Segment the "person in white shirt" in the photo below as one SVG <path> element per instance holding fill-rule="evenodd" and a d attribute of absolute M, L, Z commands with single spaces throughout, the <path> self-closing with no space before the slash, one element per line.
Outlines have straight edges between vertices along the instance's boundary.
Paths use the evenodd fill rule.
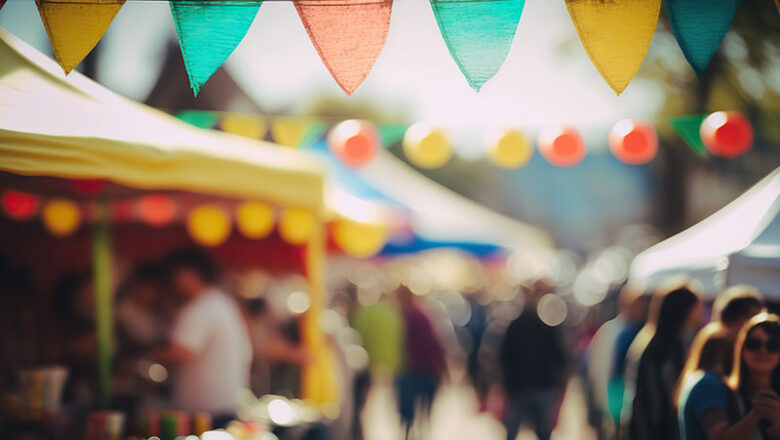
<path fill-rule="evenodd" d="M 249 388 L 252 351 L 247 328 L 238 306 L 227 294 L 218 287 L 219 273 L 216 266 L 208 256 L 196 250 L 182 250 L 171 255 L 168 260 L 169 275 L 173 287 L 187 300 L 173 322 L 169 345 L 155 353 L 152 358 L 161 363 L 173 366 L 173 403 L 177 409 L 192 413 L 205 412 L 212 415 L 215 428 L 234 418 L 238 408 L 238 397 L 241 390 Z"/>

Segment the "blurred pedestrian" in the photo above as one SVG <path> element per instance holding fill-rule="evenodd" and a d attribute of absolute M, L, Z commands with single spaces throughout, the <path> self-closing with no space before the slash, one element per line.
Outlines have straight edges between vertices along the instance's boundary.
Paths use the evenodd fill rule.
<path fill-rule="evenodd" d="M 175 408 L 192 413 L 203 412 L 211 414 L 214 427 L 221 427 L 237 415 L 239 391 L 249 388 L 252 353 L 246 325 L 237 305 L 219 286 L 220 276 L 217 265 L 202 251 L 185 249 L 175 252 L 166 260 L 172 285 L 186 301 L 173 323 L 169 344 L 152 355 L 152 359 L 161 363 L 175 366 L 173 378 L 173 398 Z"/>
<path fill-rule="evenodd" d="M 733 341 L 735 341 L 737 334 L 744 324 L 754 316 L 765 310 L 763 296 L 755 287 L 743 284 L 731 286 L 717 297 L 713 305 L 712 316 L 712 320 L 721 322 L 726 328 L 728 332 L 728 337 Z"/>
<path fill-rule="evenodd" d="M 406 436 L 408 440 L 413 423 L 418 420 L 427 425 L 429 420 L 430 411 L 438 386 L 446 374 L 446 366 L 443 349 L 435 332 L 430 320 L 426 314 L 418 305 L 414 294 L 406 285 L 401 285 L 397 293 L 403 319 L 405 340 L 405 364 L 397 380 L 399 396 L 399 411 Z"/>
<path fill-rule="evenodd" d="M 565 356 L 558 327 L 551 327 L 542 321 L 537 310 L 538 301 L 546 294 L 550 294 L 552 289 L 545 282 L 536 282 L 526 296 L 523 311 L 508 327 L 501 348 L 501 360 L 505 390 L 507 397 L 507 411 L 504 422 L 508 440 L 514 440 L 524 419 L 529 419 L 533 422 L 537 437 L 541 440 L 549 440 L 553 428 L 552 424 L 556 395 L 564 376 L 565 368 Z"/>
<path fill-rule="evenodd" d="M 636 337 L 629 350 L 626 366 L 626 385 L 623 411 L 621 417 L 621 431 L 623 436 L 635 440 L 667 439 L 671 440 L 679 438 L 677 416 L 674 408 L 673 391 L 684 366 L 687 348 L 701 324 L 702 316 L 702 306 L 698 295 L 687 285 L 670 289 L 661 287 L 651 299 L 648 321 Z"/>
<path fill-rule="evenodd" d="M 727 383 L 736 396 L 729 415 L 730 428 L 723 423 L 719 424 L 720 430 L 717 438 L 732 439 L 780 439 L 780 384 L 777 380 L 780 363 L 780 317 L 774 314 L 762 313 L 750 319 L 742 328 L 738 334 L 734 351 L 734 364 Z"/>
<path fill-rule="evenodd" d="M 720 322 L 712 322 L 701 329 L 692 343 L 686 362 L 674 392 L 681 440 L 705 440 L 721 438 L 717 436 L 728 423 L 728 412 L 729 390 L 725 383 L 726 371 L 723 367 L 724 361 L 733 346 L 729 338 L 727 329 Z"/>

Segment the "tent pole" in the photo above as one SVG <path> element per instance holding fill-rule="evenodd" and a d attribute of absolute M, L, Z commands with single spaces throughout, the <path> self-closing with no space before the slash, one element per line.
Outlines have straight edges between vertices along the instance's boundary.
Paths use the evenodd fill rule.
<path fill-rule="evenodd" d="M 113 333 L 111 276 L 111 256 L 110 217 L 108 205 L 105 201 L 98 201 L 95 206 L 95 221 L 92 240 L 92 265 L 96 312 L 97 356 L 98 380 L 98 404 L 103 409 L 110 409 L 110 393 L 113 346 Z"/>

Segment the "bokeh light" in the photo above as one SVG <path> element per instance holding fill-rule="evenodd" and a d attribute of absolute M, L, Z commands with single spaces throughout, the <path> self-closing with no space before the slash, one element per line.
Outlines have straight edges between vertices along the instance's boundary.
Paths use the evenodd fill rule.
<path fill-rule="evenodd" d="M 544 129 L 539 135 L 537 143 L 539 152 L 547 161 L 556 166 L 561 167 L 572 167 L 580 163 L 584 158 L 586 154 L 585 144 L 578 132 L 571 128 L 567 127 L 563 127 L 552 126 Z"/>
<path fill-rule="evenodd" d="M 2 196 L 2 203 L 3 209 L 7 216 L 14 220 L 21 221 L 30 219 L 38 212 L 39 204 L 39 200 L 37 196 L 19 191 L 11 190 L 6 190 Z"/>
<path fill-rule="evenodd" d="M 735 111 L 722 111 L 713 113 L 706 118 L 703 122 L 700 129 L 700 134 L 705 147 L 711 152 L 716 155 L 728 158 L 738 157 L 751 149 L 754 135 L 752 125 L 748 119 L 740 113 Z"/>
<path fill-rule="evenodd" d="M 448 136 L 442 129 L 435 128 L 425 123 L 417 123 L 407 130 L 403 139 L 402 146 L 404 153 L 411 163 L 420 168 L 429 169 L 435 169 L 444 166 L 451 158 L 453 153 Z"/>
<path fill-rule="evenodd" d="M 549 326 L 554 327 L 563 323 L 567 316 L 568 312 L 568 308 L 566 303 L 559 295 L 552 293 L 550 293 L 543 296 L 539 301 L 537 305 L 537 312 L 540 319 Z"/>
<path fill-rule="evenodd" d="M 288 295 L 287 300 L 287 307 L 289 312 L 294 315 L 299 315 L 304 313 L 308 310 L 311 305 L 311 299 L 307 292 L 300 291 L 294 291 Z"/>
<path fill-rule="evenodd" d="M 246 237 L 252 239 L 258 239 L 266 237 L 273 231 L 275 219 L 273 208 L 264 203 L 255 201 L 248 201 L 240 204 L 236 210 L 236 227 Z"/>
<path fill-rule="evenodd" d="M 365 165 L 372 160 L 375 156 L 380 143 L 379 136 L 372 124 L 366 121 L 352 120 L 348 120 L 340 123 L 331 130 L 327 137 L 327 144 L 331 152 L 345 164 L 351 167 L 360 167 Z"/>
<path fill-rule="evenodd" d="M 71 201 L 63 199 L 55 199 L 50 201 L 44 206 L 42 214 L 42 221 L 47 230 L 53 235 L 59 237 L 67 237 L 74 233 L 79 226 L 82 215 L 78 205 Z"/>
<path fill-rule="evenodd" d="M 315 225 L 314 217 L 310 211 L 298 208 L 288 208 L 283 213 L 279 225 L 279 234 L 287 243 L 295 245 L 303 245 L 308 241 L 314 229 Z"/>
<path fill-rule="evenodd" d="M 158 227 L 162 227 L 167 225 L 173 221 L 176 214 L 176 207 L 173 201 L 169 196 L 162 194 L 149 194 L 140 198 L 137 207 L 139 216 L 143 222 L 151 226 Z"/>
<path fill-rule="evenodd" d="M 625 163 L 633 165 L 638 165 L 646 163 L 653 159 L 657 153 L 658 145 L 658 141 L 656 133 L 653 127 L 646 122 L 627 119 L 623 119 L 615 124 L 609 133 L 608 140 L 609 147 L 615 157 Z"/>
<path fill-rule="evenodd" d="M 510 169 L 521 167 L 529 162 L 533 154 L 533 145 L 528 138 L 522 131 L 514 129 L 503 129 L 503 130 L 490 131 L 486 139 L 487 155 L 490 160 L 496 165 L 503 168 Z"/>
<path fill-rule="evenodd" d="M 202 205 L 195 208 L 189 215 L 187 221 L 187 227 L 190 234 L 195 241 L 200 244 L 206 246 L 217 246 L 223 243 L 229 237 L 231 230 L 230 220 L 227 214 L 221 207 L 214 205 Z"/>

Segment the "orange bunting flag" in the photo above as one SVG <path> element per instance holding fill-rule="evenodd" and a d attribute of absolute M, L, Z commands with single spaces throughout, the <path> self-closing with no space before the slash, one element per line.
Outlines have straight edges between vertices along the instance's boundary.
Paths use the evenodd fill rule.
<path fill-rule="evenodd" d="M 341 88 L 350 96 L 361 83 L 371 70 L 385 43 L 391 18 L 392 0 L 301 0 L 295 2 L 296 9 L 311 40 L 325 65 Z"/>
<path fill-rule="evenodd" d="M 68 75 L 93 49 L 105 33 L 116 15 L 124 4 L 126 0 L 36 0 L 37 7 L 57 61 Z"/>
<path fill-rule="evenodd" d="M 618 95 L 626 88 L 637 72 L 646 54 L 656 27 L 660 10 L 661 0 L 622 0 L 618 1 L 590 0 L 566 0 L 567 8 L 583 45 L 593 63 L 603 78 Z"/>

